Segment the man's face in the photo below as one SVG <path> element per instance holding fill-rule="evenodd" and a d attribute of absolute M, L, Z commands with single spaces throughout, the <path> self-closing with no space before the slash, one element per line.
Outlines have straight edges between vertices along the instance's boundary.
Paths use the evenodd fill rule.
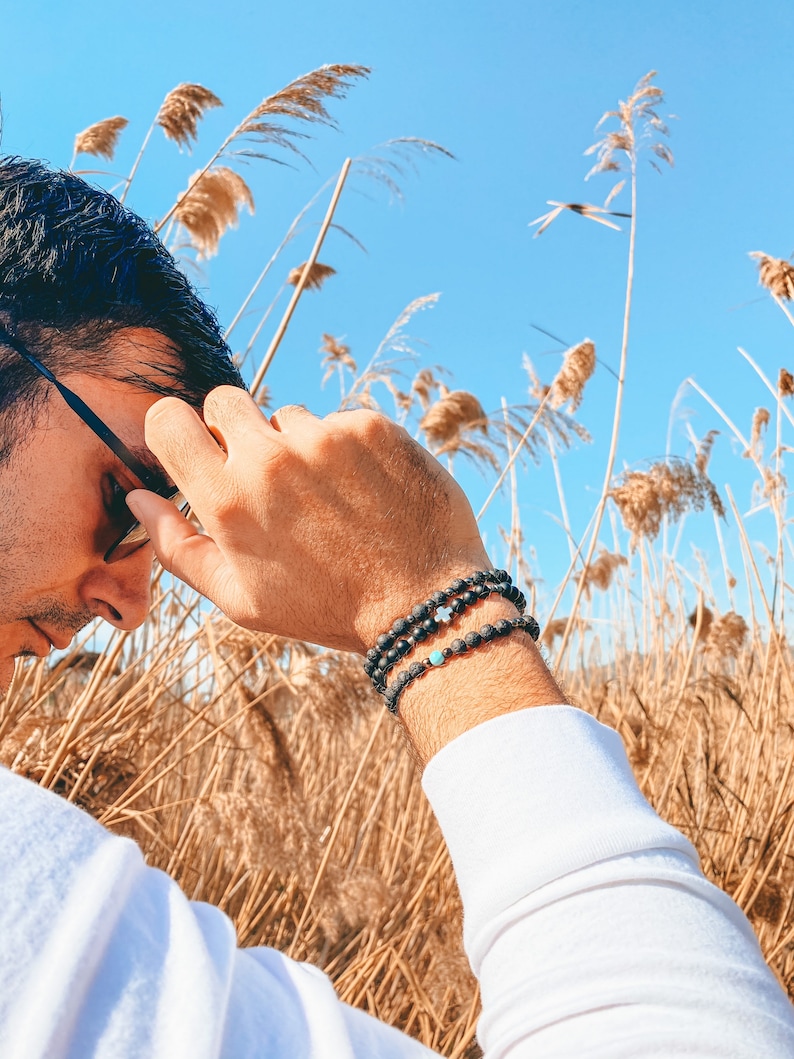
<path fill-rule="evenodd" d="M 66 404 L 54 387 L 28 436 L 20 438 L 8 461 L 0 467 L 0 692 L 5 693 L 13 675 L 15 658 L 25 654 L 46 655 L 52 647 L 65 648 L 77 631 L 98 615 L 121 629 L 133 629 L 143 622 L 148 610 L 153 552 L 149 544 L 116 563 L 106 564 L 103 555 L 130 523 L 130 514 L 123 497 L 139 484 L 133 475 Z M 143 426 L 146 410 L 159 398 L 132 385 L 73 373 L 60 377 L 147 465 L 156 466 L 144 447 Z M 167 362 L 165 339 L 151 331 L 122 331 L 113 339 L 116 363 L 151 376 L 149 364 Z"/>

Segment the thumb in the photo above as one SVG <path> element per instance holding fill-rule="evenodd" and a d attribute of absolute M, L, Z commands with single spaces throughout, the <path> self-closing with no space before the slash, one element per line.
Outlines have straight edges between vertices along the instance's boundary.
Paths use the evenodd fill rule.
<path fill-rule="evenodd" d="M 135 517 L 146 529 L 158 559 L 165 569 L 222 607 L 222 603 L 216 597 L 221 590 L 225 560 L 220 550 L 212 538 L 200 532 L 170 501 L 151 492 L 140 489 L 131 491 L 126 498 L 128 506 Z"/>

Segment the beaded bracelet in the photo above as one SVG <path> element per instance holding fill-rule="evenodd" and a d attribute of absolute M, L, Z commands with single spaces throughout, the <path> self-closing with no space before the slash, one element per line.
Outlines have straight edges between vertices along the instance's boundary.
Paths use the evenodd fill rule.
<path fill-rule="evenodd" d="M 414 662 L 405 670 L 400 671 L 389 686 L 381 692 L 384 696 L 385 704 L 390 713 L 396 716 L 399 697 L 408 685 L 432 669 L 441 667 L 453 656 L 465 654 L 498 637 L 504 637 L 518 629 L 525 629 L 535 642 L 538 638 L 540 630 L 538 623 L 533 616 L 510 619 L 498 619 L 493 625 L 485 624 L 477 631 L 466 633 L 464 637 L 455 639 L 445 648 L 431 652 L 429 657 L 420 662 Z"/>
<path fill-rule="evenodd" d="M 499 594 L 515 605 L 520 614 L 526 609 L 526 599 L 520 589 L 513 585 L 509 574 L 504 570 L 476 571 L 471 577 L 454 579 L 446 590 L 436 592 L 425 602 L 417 605 L 407 617 L 397 619 L 389 632 L 377 636 L 376 646 L 368 651 L 363 668 L 378 691 L 383 691 L 387 673 L 420 642 L 439 631 L 439 611 L 449 608 L 450 617 L 440 619 L 444 626 L 450 624 L 469 607 L 493 593 Z"/>

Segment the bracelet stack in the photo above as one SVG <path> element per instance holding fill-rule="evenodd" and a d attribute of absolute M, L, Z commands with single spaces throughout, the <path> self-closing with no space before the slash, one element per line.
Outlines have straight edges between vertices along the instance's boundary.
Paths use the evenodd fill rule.
<path fill-rule="evenodd" d="M 519 629 L 525 629 L 534 641 L 539 638 L 539 626 L 534 617 L 523 617 L 527 601 L 505 570 L 476 571 L 471 577 L 454 579 L 447 589 L 435 592 L 425 601 L 414 607 L 409 615 L 396 619 L 389 631 L 378 636 L 375 646 L 367 652 L 364 669 L 376 690 L 384 696 L 387 709 L 396 715 L 399 696 L 408 685 L 432 669 L 442 667 L 451 657 L 462 655 L 496 639 L 504 637 Z M 455 639 L 446 647 L 433 651 L 422 661 L 415 661 L 397 674 L 388 686 L 386 679 L 388 673 L 420 643 L 437 634 L 446 626 L 451 626 L 458 616 L 494 592 L 513 603 L 522 616 L 511 620 L 501 619 Z"/>

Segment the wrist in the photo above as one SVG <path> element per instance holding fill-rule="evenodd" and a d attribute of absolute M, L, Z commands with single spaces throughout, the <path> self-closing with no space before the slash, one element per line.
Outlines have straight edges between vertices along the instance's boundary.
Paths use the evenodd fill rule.
<path fill-rule="evenodd" d="M 433 669 L 406 687 L 400 696 L 398 716 L 419 759 L 425 763 L 446 744 L 467 730 L 496 716 L 537 705 L 565 703 L 565 697 L 549 672 L 530 635 L 521 629 L 515 629 L 511 635 L 496 638 L 463 655 L 449 658 L 445 664 Z M 499 595 L 494 594 L 478 603 L 459 618 L 454 627 L 441 630 L 433 637 L 432 648 L 439 649 L 468 632 L 503 619 L 511 621 L 519 617 L 519 612 L 513 604 Z"/>

